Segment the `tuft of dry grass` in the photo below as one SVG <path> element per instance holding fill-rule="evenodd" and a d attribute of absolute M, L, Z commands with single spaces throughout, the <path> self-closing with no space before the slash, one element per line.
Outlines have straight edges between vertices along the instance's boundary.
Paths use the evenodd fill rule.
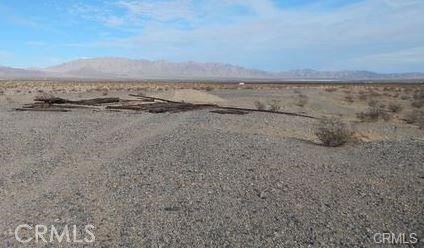
<path fill-rule="evenodd" d="M 333 147 L 342 146 L 352 138 L 354 132 L 349 128 L 347 124 L 337 119 L 322 119 L 318 124 L 315 130 L 315 134 L 322 143 L 322 144 L 326 146 Z"/>
<path fill-rule="evenodd" d="M 391 117 L 385 109 L 381 106 L 376 106 L 378 107 L 369 107 L 367 111 L 363 112 L 357 113 L 357 118 L 364 122 L 375 122 L 381 119 L 385 121 L 388 121 L 390 118 Z"/>
<path fill-rule="evenodd" d="M 387 108 L 388 108 L 389 111 L 393 113 L 398 113 L 402 110 L 402 106 L 400 104 L 396 103 L 390 103 Z"/>
<path fill-rule="evenodd" d="M 297 99 L 295 103 L 296 106 L 303 107 L 308 103 L 308 97 L 305 95 L 300 93 L 297 97 Z"/>
<path fill-rule="evenodd" d="M 348 95 L 344 97 L 344 100 L 349 103 L 353 103 L 354 101 L 354 99 L 352 95 Z"/>
<path fill-rule="evenodd" d="M 367 92 L 363 91 L 360 91 L 358 94 L 358 98 L 362 101 L 367 101 L 368 97 L 368 96 Z"/>
<path fill-rule="evenodd" d="M 11 97 L 7 96 L 6 97 L 6 101 L 8 104 L 15 103 L 15 102 Z"/>
<path fill-rule="evenodd" d="M 416 89 L 414 92 L 413 99 L 416 100 L 423 100 L 424 102 L 424 89 Z"/>
<path fill-rule="evenodd" d="M 281 108 L 281 101 L 275 100 L 271 100 L 268 105 L 269 105 L 269 108 L 270 110 L 275 112 L 280 110 Z"/>
<path fill-rule="evenodd" d="M 368 106 L 371 107 L 376 107 L 378 103 L 376 100 L 372 99 L 373 100 L 368 101 Z"/>
<path fill-rule="evenodd" d="M 326 88 L 325 91 L 329 92 L 333 92 L 338 91 L 338 88 L 332 87 L 334 88 Z"/>
<path fill-rule="evenodd" d="M 295 89 L 293 90 L 294 94 L 302 94 L 301 90 L 299 89 Z"/>
<path fill-rule="evenodd" d="M 44 93 L 38 94 L 36 95 L 34 99 L 36 101 L 43 101 L 47 99 L 48 99 L 56 97 L 52 94 L 46 93 L 42 92 Z"/>
<path fill-rule="evenodd" d="M 266 105 L 262 102 L 260 101 L 255 101 L 254 104 L 256 108 L 256 109 L 260 110 L 264 110 L 266 109 Z"/>
<path fill-rule="evenodd" d="M 381 96 L 381 94 L 373 90 L 372 89 L 369 93 L 369 96 L 373 97 L 377 97 Z"/>
<path fill-rule="evenodd" d="M 424 105 L 424 100 L 419 99 L 414 101 L 411 103 L 411 105 L 412 107 L 417 108 L 422 108 Z"/>
<path fill-rule="evenodd" d="M 392 97 L 395 98 L 399 98 L 400 94 L 397 92 L 393 94 Z"/>
<path fill-rule="evenodd" d="M 424 112 L 423 110 L 419 110 L 417 111 L 413 111 L 409 112 L 405 115 L 404 119 L 408 124 L 412 124 L 417 125 L 420 129 L 424 129 Z"/>

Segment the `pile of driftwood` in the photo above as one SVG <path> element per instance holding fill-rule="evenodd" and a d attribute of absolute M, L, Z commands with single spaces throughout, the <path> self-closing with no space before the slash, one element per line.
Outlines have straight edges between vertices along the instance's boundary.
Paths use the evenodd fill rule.
<path fill-rule="evenodd" d="M 131 94 L 130 96 L 135 97 L 136 99 L 106 98 L 98 98 L 79 100 L 70 100 L 51 96 L 49 97 L 38 97 L 34 99 L 34 103 L 26 104 L 22 107 L 15 110 L 20 111 L 43 111 L 68 112 L 74 109 L 112 110 L 123 110 L 142 111 L 152 113 L 163 113 L 168 112 L 173 113 L 206 109 L 210 109 L 212 113 L 223 114 L 230 114 L 243 115 L 252 112 L 262 112 L 276 114 L 280 114 L 310 118 L 317 118 L 312 116 L 297 113 L 277 111 L 252 109 L 248 108 L 229 107 L 221 106 L 214 104 L 198 104 L 182 102 L 178 102 L 160 98 Z"/>
<path fill-rule="evenodd" d="M 76 101 L 55 97 L 37 97 L 33 100 L 36 102 L 30 104 L 26 104 L 21 108 L 15 109 L 18 111 L 45 111 L 64 112 L 68 112 L 72 109 L 81 108 L 90 108 L 91 105 L 94 110 L 94 106 L 100 106 L 103 104 L 107 104 L 120 102 L 122 100 L 119 98 L 98 98 L 82 100 L 74 100 Z"/>
<path fill-rule="evenodd" d="M 130 96 L 135 97 L 139 100 L 135 101 L 130 101 L 123 104 L 107 106 L 106 109 L 125 110 L 145 111 L 151 113 L 162 113 L 169 112 L 173 113 L 180 112 L 204 109 L 217 107 L 217 105 L 211 104 L 197 104 L 173 101 L 165 99 L 153 97 L 150 97 L 142 95 L 138 95 L 130 94 Z M 141 103 L 137 101 L 143 102 Z"/>

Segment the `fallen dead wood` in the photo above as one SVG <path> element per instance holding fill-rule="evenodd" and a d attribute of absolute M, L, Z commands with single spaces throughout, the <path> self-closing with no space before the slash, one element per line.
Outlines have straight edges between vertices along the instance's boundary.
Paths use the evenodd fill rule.
<path fill-rule="evenodd" d="M 69 100 L 57 97 L 39 97 L 34 99 L 35 101 L 42 102 L 50 104 L 64 104 L 69 103 L 67 104 L 84 105 L 96 105 L 110 103 L 115 103 L 120 101 L 120 98 L 98 98 L 79 100 Z"/>
<path fill-rule="evenodd" d="M 201 104 L 181 103 L 159 102 L 154 103 L 144 104 L 123 105 L 111 106 L 107 106 L 106 109 L 121 109 L 141 111 L 146 111 L 150 113 L 162 113 L 169 112 L 173 113 L 180 112 L 196 110 L 200 109 L 211 108 L 216 107 L 216 105 L 210 104 Z"/>
<path fill-rule="evenodd" d="M 180 102 L 174 101 L 166 99 L 154 97 L 145 96 L 140 94 L 129 94 L 129 96 L 131 96 L 144 99 L 146 100 L 157 101 L 155 100 L 159 101 L 171 103 L 182 103 Z"/>
<path fill-rule="evenodd" d="M 90 106 L 86 106 L 70 104 L 52 104 L 41 102 L 35 102 L 37 103 L 25 104 L 24 104 L 22 108 L 26 108 L 27 109 L 29 108 L 34 109 L 49 108 L 53 108 L 72 109 L 96 109 L 96 107 Z"/>
<path fill-rule="evenodd" d="M 62 108 L 17 108 L 14 110 L 19 111 L 36 111 L 53 112 L 69 112 L 70 110 Z"/>
<path fill-rule="evenodd" d="M 68 112 L 72 109 L 96 109 L 94 106 L 106 103 L 115 103 L 121 100 L 118 98 L 98 98 L 74 101 L 56 97 L 39 97 L 34 99 L 35 103 L 30 104 L 26 104 L 21 108 L 15 109 L 18 111 L 41 111 L 64 112 Z"/>
<path fill-rule="evenodd" d="M 42 102 L 50 104 L 57 103 L 55 104 L 60 104 L 69 103 L 69 100 L 68 100 L 61 98 L 56 97 L 52 97 L 40 96 L 42 97 L 38 97 L 34 98 L 34 101 L 38 102 Z"/>
<path fill-rule="evenodd" d="M 120 98 L 93 98 L 95 99 L 90 99 L 84 100 L 72 101 L 68 103 L 70 103 L 80 105 L 96 105 L 110 103 L 115 103 L 120 101 Z"/>
<path fill-rule="evenodd" d="M 53 97 L 41 97 L 33 99 L 37 102 L 30 104 L 26 104 L 21 108 L 15 109 L 18 111 L 43 111 L 66 112 L 76 108 L 90 108 L 99 109 L 97 108 L 87 106 L 94 106 L 111 103 L 120 103 L 116 105 L 107 105 L 105 109 L 112 110 L 124 110 L 145 111 L 151 113 L 163 113 L 168 112 L 173 113 L 205 109 L 214 109 L 210 112 L 221 114 L 246 114 L 250 112 L 259 112 L 302 117 L 306 118 L 319 119 L 319 118 L 312 116 L 298 113 L 255 109 L 234 107 L 227 107 L 214 104 L 199 104 L 180 102 L 154 97 L 144 96 L 145 95 L 130 94 L 130 96 L 136 97 L 142 100 L 125 100 L 118 98 L 98 98 L 79 100 L 68 100 L 63 98 Z M 139 102 L 150 102 L 140 104 Z M 81 105 L 88 105 L 86 106 L 79 106 Z"/>
<path fill-rule="evenodd" d="M 216 105 L 209 105 L 209 107 L 214 107 L 212 108 L 231 110 L 237 111 L 260 112 L 277 114 L 281 114 L 293 116 L 303 117 L 308 118 L 317 119 L 317 117 L 315 117 L 308 115 L 290 112 L 275 111 L 267 110 L 262 110 L 246 108 L 231 107 L 227 107 Z M 151 97 L 138 94 L 130 94 L 130 96 L 147 99 L 155 100 L 164 102 L 177 104 L 181 104 L 181 102 L 178 102 L 156 97 Z M 194 105 L 198 105 L 200 104 L 185 103 L 188 104 Z"/>
<path fill-rule="evenodd" d="M 262 110 L 246 108 L 231 107 L 217 106 L 216 108 L 220 109 L 237 110 L 252 112 L 260 112 L 269 113 L 286 115 L 302 117 L 314 119 L 320 119 L 318 118 L 313 116 L 302 114 L 290 112 L 277 111 L 267 110 Z"/>
<path fill-rule="evenodd" d="M 243 115 L 248 114 L 248 113 L 249 112 L 240 110 L 226 109 L 217 109 L 216 110 L 212 110 L 209 112 L 213 113 L 224 114 Z"/>

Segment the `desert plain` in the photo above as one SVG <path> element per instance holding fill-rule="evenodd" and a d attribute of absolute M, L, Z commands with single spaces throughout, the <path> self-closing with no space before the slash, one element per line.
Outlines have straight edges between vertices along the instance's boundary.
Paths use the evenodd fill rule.
<path fill-rule="evenodd" d="M 407 241 L 412 232 L 421 240 L 408 246 L 421 247 L 424 241 L 424 86 L 418 82 L 354 83 L 266 83 L 160 82 L 32 81 L 0 81 L 0 203 L 0 238 L 2 247 L 21 247 L 10 230 L 23 223 L 33 226 L 39 224 L 61 226 L 90 224 L 94 226 L 95 242 L 81 245 L 99 247 L 375 247 L 377 233 L 404 233 Z M 75 100 L 108 97 L 118 97 L 125 100 L 137 100 L 129 94 L 139 94 L 181 102 L 266 110 L 270 112 L 247 111 L 243 114 L 222 114 L 213 112 L 208 108 L 172 113 L 150 113 L 143 111 L 109 109 L 99 106 L 72 109 L 68 112 L 15 110 L 41 96 L 52 96 Z M 325 146 L 317 134 L 321 119 L 336 119 L 345 124 L 349 134 L 345 144 L 335 147 Z M 271 113 L 275 111 L 307 115 L 314 118 Z"/>

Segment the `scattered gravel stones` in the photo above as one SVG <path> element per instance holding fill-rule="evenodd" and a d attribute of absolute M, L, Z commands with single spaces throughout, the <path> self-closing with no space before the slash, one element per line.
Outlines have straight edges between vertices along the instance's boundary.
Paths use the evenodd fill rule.
<path fill-rule="evenodd" d="M 289 116 L 269 117 L 261 112 L 244 115 L 223 115 L 213 114 L 206 110 L 173 114 L 136 114 L 121 112 L 101 112 L 81 111 L 70 113 L 18 113 L 0 109 L 0 215 L 3 229 L 13 228 L 22 223 L 95 225 L 96 247 L 374 247 L 373 235 L 378 232 L 413 233 L 424 239 L 424 165 L 424 141 L 413 139 L 360 143 L 337 148 L 329 148 L 269 133 L 267 129 L 248 130 L 249 125 L 276 128 L 285 121 L 303 129 L 310 125 L 309 120 Z M 11 246 L 19 244 L 0 229 L 0 240 Z"/>

